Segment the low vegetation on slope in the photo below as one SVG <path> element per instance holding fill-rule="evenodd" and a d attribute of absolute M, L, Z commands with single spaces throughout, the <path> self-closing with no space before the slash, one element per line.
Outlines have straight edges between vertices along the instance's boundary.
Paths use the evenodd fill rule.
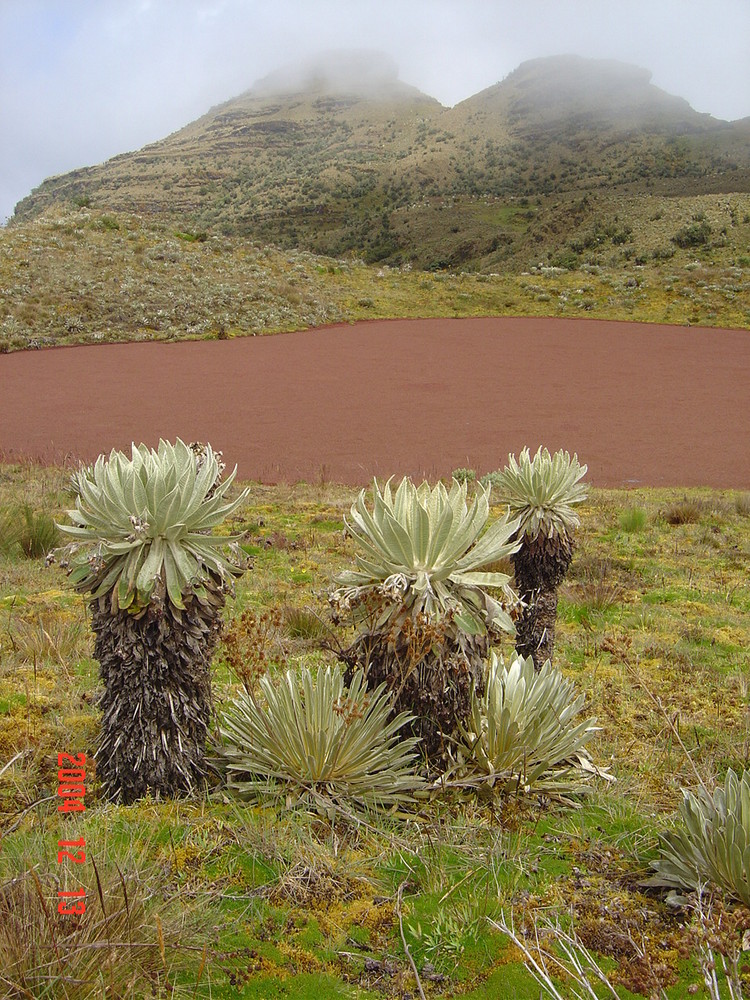
<path fill-rule="evenodd" d="M 747 982 L 740 951 L 750 920 L 730 888 L 695 901 L 686 896 L 684 868 L 662 866 L 678 893 L 646 886 L 661 834 L 680 827 L 682 789 L 721 788 L 730 768 L 739 775 L 748 760 L 749 695 L 746 662 L 750 636 L 750 497 L 719 491 L 594 490 L 581 508 L 573 561 L 559 595 L 554 657 L 570 687 L 586 699 L 580 719 L 598 718 L 585 750 L 616 782 L 593 777 L 575 809 L 548 791 L 498 795 L 484 783 L 485 798 L 458 784 L 448 794 L 418 793 L 417 803 L 366 817 L 315 806 L 314 795 L 302 797 L 310 813 L 296 809 L 297 791 L 238 802 L 220 787 L 207 799 L 107 804 L 90 759 L 85 814 L 61 816 L 57 811 L 57 753 L 92 753 L 98 739 L 97 671 L 84 603 L 60 572 L 18 542 L 38 525 L 49 545 L 47 514 L 62 522 L 72 503 L 68 472 L 15 465 L 0 468 L 0 607 L 0 977 L 24 977 L 30 995 L 91 996 L 285 997 L 465 996 L 477 1000 L 504 995 L 536 1000 L 540 990 L 524 967 L 522 945 L 536 960 L 567 933 L 588 950 L 625 996 L 729 996 L 720 957 Z M 289 677 L 325 678 L 339 647 L 355 637 L 334 624 L 326 598 L 336 575 L 353 564 L 356 547 L 343 531 L 356 492 L 331 485 L 267 487 L 249 483 L 249 495 L 225 525 L 253 561 L 225 610 L 225 633 L 213 660 L 213 694 L 220 714 L 234 701 L 264 700 L 258 682 L 291 684 Z M 49 911 L 58 891 L 80 884 L 86 888 L 88 922 Z M 85 837 L 87 860 L 76 867 L 56 862 L 57 840 Z M 718 992 L 705 994 L 700 962 L 709 948 L 715 958 Z M 355 695 L 335 703 L 336 719 L 368 714 Z M 496 652 L 510 661 L 514 639 L 499 637 Z M 514 924 L 518 947 L 498 929 Z M 490 520 L 503 513 L 493 492 Z M 673 855 L 680 837 L 669 835 Z"/>
<path fill-rule="evenodd" d="M 301 251 L 261 246 L 249 240 L 181 231 L 162 222 L 86 208 L 53 209 L 39 218 L 0 229 L 0 352 L 63 344 L 113 341 L 218 338 L 289 331 L 335 322 L 388 317 L 519 315 L 590 317 L 734 327 L 750 326 L 750 195 L 707 195 L 687 200 L 653 199 L 650 209 L 653 221 L 620 241 L 618 223 L 606 223 L 586 234 L 568 254 L 530 253 L 523 273 L 432 271 L 367 265 L 356 258 L 332 259 Z"/>

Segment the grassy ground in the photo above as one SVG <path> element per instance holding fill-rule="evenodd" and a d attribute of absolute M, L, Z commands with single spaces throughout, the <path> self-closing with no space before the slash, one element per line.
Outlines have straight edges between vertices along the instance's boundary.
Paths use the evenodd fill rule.
<path fill-rule="evenodd" d="M 623 992 L 649 996 L 662 984 L 673 998 L 704 993 L 681 913 L 672 915 L 660 896 L 640 888 L 660 830 L 669 824 L 683 786 L 696 787 L 698 774 L 708 782 L 745 765 L 750 747 L 749 614 L 750 496 L 706 490 L 595 491 L 582 514 L 576 554 L 559 603 L 557 660 L 582 691 L 601 728 L 591 752 L 618 777 L 614 785 L 598 782 L 577 810 L 537 798 L 488 805 L 452 797 L 427 803 L 404 816 L 373 819 L 369 825 L 237 804 L 217 789 L 207 801 L 112 806 L 100 801 L 95 781 L 89 782 L 85 815 L 56 813 L 57 752 L 93 754 L 98 726 L 94 702 L 97 675 L 83 601 L 71 592 L 60 569 L 14 555 L 0 555 L 0 767 L 14 761 L 0 776 L 0 885 L 33 865 L 40 885 L 29 889 L 27 930 L 16 934 L 15 947 L 29 947 L 54 925 L 60 951 L 79 941 L 73 964 L 82 978 L 95 955 L 102 996 L 190 996 L 218 998 L 400 997 L 441 996 L 538 998 L 539 992 L 515 949 L 487 920 L 511 914 L 521 928 L 550 913 L 574 923 L 582 941 L 600 955 Z M 304 608 L 326 618 L 325 592 L 335 572 L 352 564 L 352 550 L 341 529 L 353 492 L 335 485 L 251 486 L 250 500 L 230 527 L 241 534 L 253 561 L 225 615 L 230 623 L 249 610 L 266 625 L 244 627 L 248 656 L 266 660 L 274 672 L 289 662 L 318 664 L 331 656 L 315 647 L 316 620 Z M 69 502 L 64 470 L 0 466 L 0 513 L 20 503 L 59 516 Z M 55 900 L 57 880 L 77 881 L 87 884 L 90 910 L 110 917 L 78 926 L 77 917 L 46 917 L 37 899 Z M 214 662 L 214 694 L 220 709 L 241 686 L 222 647 Z M 85 837 L 88 858 L 73 874 L 56 861 L 57 839 Z M 50 950 L 51 997 L 83 996 L 73 979 L 63 980 Z M 12 945 L 10 932 L 0 929 L 0 992 Z"/>

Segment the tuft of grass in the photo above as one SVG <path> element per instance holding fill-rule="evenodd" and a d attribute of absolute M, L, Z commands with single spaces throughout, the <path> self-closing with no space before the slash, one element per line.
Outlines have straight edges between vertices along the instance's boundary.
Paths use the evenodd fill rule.
<path fill-rule="evenodd" d="M 648 516 L 646 510 L 641 507 L 633 506 L 622 513 L 619 519 L 619 523 L 622 530 L 628 533 L 640 532 L 645 528 L 648 520 Z"/>
<path fill-rule="evenodd" d="M 606 611 L 620 603 L 624 593 L 624 589 L 620 582 L 613 578 L 611 562 L 607 559 L 593 559 L 586 562 L 581 571 L 582 578 L 574 583 L 569 584 L 568 588 L 577 604 L 590 611 Z"/>
<path fill-rule="evenodd" d="M 4 846 L 0 875 L 0 984 L 8 997 L 60 997 L 69 1000 L 87 1000 L 104 995 L 130 1000 L 145 996 L 179 997 L 191 994 L 179 985 L 184 960 L 179 951 L 189 923 L 188 907 L 165 904 L 154 860 L 154 843 L 148 838 L 135 854 L 131 851 L 126 858 L 95 858 L 85 852 L 82 865 L 57 865 L 46 841 L 51 838 L 47 831 L 16 839 Z M 58 891 L 73 892 L 84 889 L 83 897 L 65 897 L 73 912 L 58 913 Z M 61 822 L 59 836 L 65 836 Z"/>
<path fill-rule="evenodd" d="M 45 511 L 35 510 L 29 502 L 0 511 L 0 554 L 10 557 L 17 556 L 30 559 L 42 558 L 59 544 L 60 534 L 53 517 Z"/>
<path fill-rule="evenodd" d="M 70 676 L 69 667 L 82 657 L 90 655 L 91 637 L 89 627 L 81 608 L 77 612 L 67 609 L 61 610 L 53 606 L 42 606 L 16 615 L 10 614 L 0 627 L 0 634 L 18 662 L 39 665 L 45 662 L 56 665 L 66 676 Z"/>
<path fill-rule="evenodd" d="M 308 607 L 302 607 L 288 604 L 283 607 L 281 612 L 283 629 L 290 638 L 312 642 L 318 642 L 329 635 L 330 629 L 324 620 L 312 609 Z"/>
<path fill-rule="evenodd" d="M 7 508 L 5 509 L 0 509 L 0 555 L 6 557 L 10 557 L 18 553 L 20 549 L 21 525 L 16 511 L 12 509 Z"/>
<path fill-rule="evenodd" d="M 705 510 L 705 505 L 698 499 L 684 497 L 681 501 L 670 504 L 664 512 L 664 518 L 667 523 L 671 525 L 680 525 L 685 524 L 698 523 Z"/>

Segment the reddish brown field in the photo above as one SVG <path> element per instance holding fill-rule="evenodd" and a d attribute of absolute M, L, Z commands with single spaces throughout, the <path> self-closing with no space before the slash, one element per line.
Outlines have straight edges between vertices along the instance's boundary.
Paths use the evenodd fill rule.
<path fill-rule="evenodd" d="M 750 488 L 750 331 L 675 327 L 586 320 L 488 318 L 367 322 L 270 337 L 198 342 L 112 344 L 0 355 L 0 452 L 6 460 L 22 457 L 49 462 L 90 460 L 113 447 L 129 448 L 131 441 L 157 444 L 159 437 L 208 441 L 223 451 L 228 465 L 238 464 L 240 478 L 269 482 L 325 479 L 354 485 L 393 474 L 436 479 L 463 465 L 484 472 L 504 466 L 509 452 L 541 445 L 573 451 L 589 466 L 588 480 L 599 486 L 645 485 Z"/>

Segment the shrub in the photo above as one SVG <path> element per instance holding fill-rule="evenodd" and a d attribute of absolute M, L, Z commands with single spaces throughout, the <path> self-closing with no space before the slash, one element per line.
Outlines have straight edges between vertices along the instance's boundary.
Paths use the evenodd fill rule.
<path fill-rule="evenodd" d="M 177 238 L 186 242 L 206 242 L 208 238 L 208 234 L 203 231 L 198 232 L 184 231 L 186 232 L 176 231 L 175 235 Z"/>
<path fill-rule="evenodd" d="M 723 785 L 717 786 L 712 795 L 703 787 L 695 793 L 685 790 L 678 812 L 680 825 L 675 831 L 664 834 L 660 845 L 661 857 L 652 863 L 657 873 L 646 884 L 697 890 L 706 882 L 712 883 L 738 899 L 746 906 L 750 906 L 750 771 L 744 771 L 740 777 L 729 768 Z"/>
<path fill-rule="evenodd" d="M 547 661 L 538 672 L 531 657 L 524 659 L 517 655 L 508 667 L 493 653 L 489 662 L 485 694 L 473 699 L 469 725 L 461 730 L 461 740 L 458 747 L 458 772 L 463 781 L 506 793 L 553 792 L 557 794 L 569 794 L 581 791 L 592 774 L 598 773 L 584 747 L 596 730 L 594 719 L 578 720 L 584 704 L 584 696 L 575 694 L 574 684 Z"/>
<path fill-rule="evenodd" d="M 671 238 L 674 243 L 681 248 L 685 249 L 705 245 L 710 241 L 712 232 L 710 224 L 704 219 L 694 221 L 681 229 L 676 233 Z"/>
<path fill-rule="evenodd" d="M 454 470 L 452 474 L 453 479 L 460 483 L 466 483 L 476 481 L 476 473 L 474 469 L 463 467 L 461 467 Z"/>
<path fill-rule="evenodd" d="M 550 262 L 553 267 L 563 268 L 567 270 L 575 270 L 580 263 L 580 252 L 572 248 L 570 249 L 564 248 L 552 256 Z"/>
<path fill-rule="evenodd" d="M 392 705 L 383 683 L 373 691 L 367 691 L 362 671 L 356 672 L 347 691 L 340 667 L 327 667 L 314 678 L 307 667 L 299 675 L 288 669 L 276 688 L 268 674 L 262 678 L 259 685 L 262 702 L 250 694 L 241 694 L 220 722 L 223 745 L 218 748 L 218 760 L 226 767 L 228 788 L 242 798 L 325 808 L 340 806 L 362 810 L 389 808 L 408 800 L 421 783 L 414 772 L 416 738 L 403 739 L 400 731 L 409 718 L 404 712 L 390 719 Z"/>

